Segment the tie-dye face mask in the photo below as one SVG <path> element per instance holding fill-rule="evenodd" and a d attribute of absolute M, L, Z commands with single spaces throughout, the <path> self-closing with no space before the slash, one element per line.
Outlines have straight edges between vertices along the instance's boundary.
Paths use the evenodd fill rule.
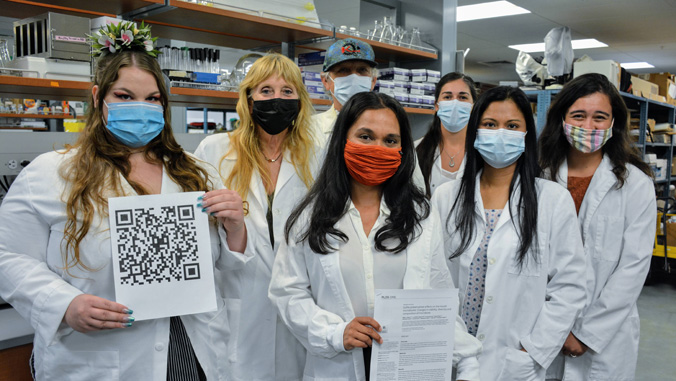
<path fill-rule="evenodd" d="M 591 153 L 600 149 L 612 136 L 612 130 L 614 119 L 608 129 L 587 129 L 568 124 L 563 121 L 563 128 L 567 139 L 571 146 L 584 153 Z"/>

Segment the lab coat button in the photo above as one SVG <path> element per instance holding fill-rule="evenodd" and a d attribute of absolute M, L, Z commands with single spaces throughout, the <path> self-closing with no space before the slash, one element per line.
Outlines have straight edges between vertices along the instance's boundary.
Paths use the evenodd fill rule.
<path fill-rule="evenodd" d="M 158 351 L 162 351 L 164 348 L 164 344 L 162 343 L 159 343 L 155 344 L 155 350 Z"/>
<path fill-rule="evenodd" d="M 489 264 L 491 265 L 495 264 L 496 260 L 495 258 L 490 258 L 489 260 Z"/>
<path fill-rule="evenodd" d="M 483 341 L 485 339 L 485 335 L 484 334 L 480 334 L 476 337 L 481 341 Z"/>
<path fill-rule="evenodd" d="M 274 214 L 276 215 L 280 215 L 281 213 L 282 212 L 278 209 L 274 209 Z"/>
<path fill-rule="evenodd" d="M 367 274 L 367 279 L 372 279 L 372 274 Z"/>
<path fill-rule="evenodd" d="M 491 303 L 493 302 L 493 298 L 492 296 L 488 296 L 486 299 L 487 303 Z"/>

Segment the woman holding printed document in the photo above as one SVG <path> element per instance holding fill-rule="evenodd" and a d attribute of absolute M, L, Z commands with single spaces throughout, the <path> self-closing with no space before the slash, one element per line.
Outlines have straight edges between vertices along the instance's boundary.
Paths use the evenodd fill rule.
<path fill-rule="evenodd" d="M 448 267 L 460 291 L 460 311 L 470 333 L 483 343 L 483 353 L 479 356 L 481 380 L 545 380 L 545 371 L 557 354 L 584 303 L 585 294 L 584 285 L 585 264 L 573 201 L 567 191 L 553 182 L 535 178 L 540 174 L 537 160 L 536 131 L 529 101 L 521 90 L 508 87 L 497 87 L 482 94 L 474 105 L 467 128 L 466 147 L 466 168 L 461 180 L 444 183 L 433 194 L 432 203 L 439 211 L 443 228 Z"/>
<path fill-rule="evenodd" d="M 41 155 L 23 170 L 13 184 L 0 209 L 0 293 L 35 329 L 33 360 L 36 379 L 101 380 L 123 379 L 138 380 L 192 380 L 217 379 L 227 376 L 227 320 L 222 298 L 217 299 L 218 310 L 214 312 L 154 319 L 135 322 L 132 309 L 144 307 L 116 304 L 110 229 L 108 221 L 108 197 L 114 197 L 213 190 L 203 196 L 202 205 L 210 214 L 219 217 L 219 226 L 211 222 L 211 252 L 216 265 L 247 261 L 243 254 L 229 253 L 226 248 L 242 253 L 247 245 L 241 200 L 234 191 L 221 190 L 220 178 L 214 168 L 184 152 L 175 140 L 168 122 L 168 92 L 159 67 L 148 28 L 123 22 L 99 33 L 93 47 L 102 55 L 97 62 L 86 126 L 75 145 L 64 150 Z"/>
<path fill-rule="evenodd" d="M 441 233 L 436 212 L 428 203 L 422 190 L 414 186 L 411 179 L 415 164 L 415 154 L 408 119 L 402 107 L 390 96 L 365 91 L 355 95 L 346 103 L 338 117 L 323 166 L 312 189 L 291 214 L 285 229 L 286 239 L 282 242 L 274 264 L 269 296 L 278 309 L 281 318 L 307 350 L 304 380 L 331 379 L 363 380 L 368 378 L 370 349 L 374 341 L 382 343 L 379 323 L 373 319 L 374 289 L 406 289 L 449 288 L 453 285 L 444 261 Z M 467 334 L 459 320 L 456 324 L 454 361 L 459 379 L 478 379 L 477 355 L 481 347 L 478 341 Z"/>

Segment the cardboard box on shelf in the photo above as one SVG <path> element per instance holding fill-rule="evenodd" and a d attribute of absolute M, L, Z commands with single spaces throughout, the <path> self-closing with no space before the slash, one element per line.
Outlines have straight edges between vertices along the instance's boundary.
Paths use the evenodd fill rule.
<path fill-rule="evenodd" d="M 674 176 L 676 176 L 676 157 L 672 159 L 671 171 L 671 175 Z"/>
<path fill-rule="evenodd" d="M 632 91 L 633 95 L 640 96 L 650 99 L 650 94 L 656 94 L 657 96 L 659 89 L 658 85 L 648 81 L 639 78 L 634 76 L 633 75 L 631 79 L 632 85 Z"/>
<path fill-rule="evenodd" d="M 661 95 L 653 94 L 649 94 L 649 99 L 653 100 L 658 102 L 667 103 L 666 97 Z"/>
<path fill-rule="evenodd" d="M 664 73 L 650 73 L 648 81 L 658 85 L 658 94 L 666 97 L 668 89 L 669 82 L 673 83 L 675 79 L 673 74 L 666 72 Z"/>

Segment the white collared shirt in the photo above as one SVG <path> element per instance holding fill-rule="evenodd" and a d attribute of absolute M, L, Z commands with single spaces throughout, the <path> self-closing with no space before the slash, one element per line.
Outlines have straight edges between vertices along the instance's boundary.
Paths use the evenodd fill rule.
<path fill-rule="evenodd" d="M 381 198 L 379 215 L 367 238 L 364 229 L 360 213 L 351 201 L 347 214 L 338 223 L 339 229 L 348 236 L 348 242 L 341 245 L 339 250 L 340 268 L 349 298 L 356 316 L 366 316 L 373 317 L 375 289 L 402 289 L 406 266 L 406 252 L 396 253 L 378 251 L 375 247 L 375 236 L 377 232 L 385 223 L 390 214 L 389 208 Z"/>

